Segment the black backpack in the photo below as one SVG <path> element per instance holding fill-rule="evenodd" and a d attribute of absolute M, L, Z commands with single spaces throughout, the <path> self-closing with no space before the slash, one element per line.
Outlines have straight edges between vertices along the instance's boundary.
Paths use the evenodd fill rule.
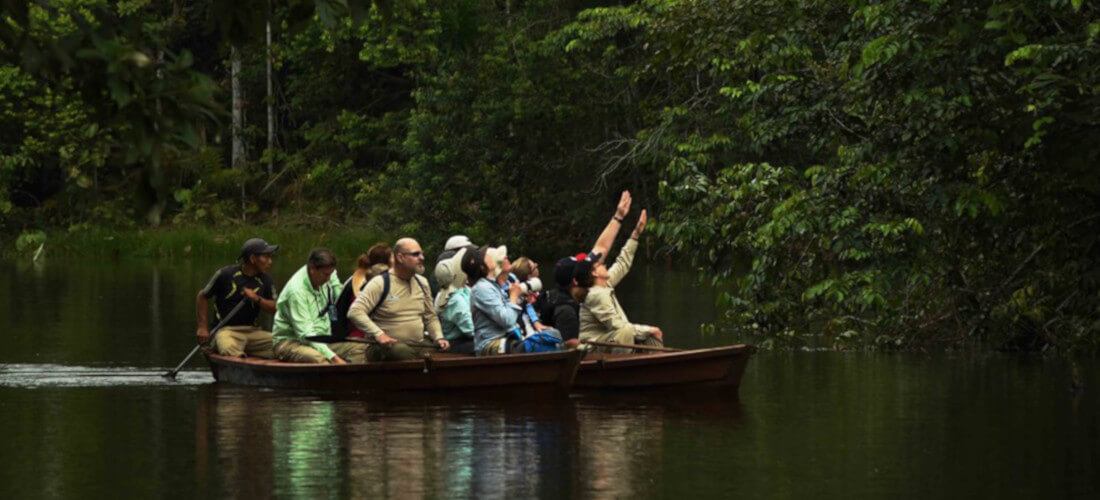
<path fill-rule="evenodd" d="M 352 287 L 352 278 L 349 278 L 344 284 L 341 294 L 334 301 L 330 294 L 329 301 L 329 306 L 322 310 L 321 315 L 326 315 L 330 307 L 335 307 L 335 319 L 332 320 L 331 327 L 331 335 L 338 338 L 346 338 L 351 329 L 349 326 L 347 315 L 354 298 Z M 368 315 L 373 315 L 378 308 L 387 298 L 390 288 L 390 276 L 388 271 L 381 273 L 383 281 L 383 291 L 378 301 L 373 307 Z M 359 290 L 360 293 L 366 286 L 369 280 L 363 283 Z"/>

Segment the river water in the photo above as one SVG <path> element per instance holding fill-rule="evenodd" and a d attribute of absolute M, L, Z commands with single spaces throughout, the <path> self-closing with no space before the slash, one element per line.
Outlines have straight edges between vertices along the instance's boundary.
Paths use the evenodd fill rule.
<path fill-rule="evenodd" d="M 750 361 L 739 396 L 709 393 L 619 393 L 545 398 L 451 394 L 403 394 L 384 397 L 273 391 L 216 384 L 198 359 L 173 383 L 159 376 L 193 348 L 194 296 L 220 262 L 86 262 L 57 258 L 37 265 L 0 263 L 0 320 L 5 340 L 0 355 L 0 419 L 5 431 L 0 453 L 0 498 L 75 497 L 380 497 L 632 497 L 863 498 L 867 497 L 1100 498 L 1100 366 L 1095 359 L 1078 361 L 1077 378 L 1085 389 L 1072 392 L 1069 362 L 993 354 L 759 353 Z M 694 347 L 725 344 L 737 340 L 703 332 L 699 325 L 715 320 L 711 289 L 695 285 L 691 274 L 640 264 L 620 287 L 621 300 L 634 321 L 661 325 L 671 346 Z M 281 257 L 272 272 L 281 284 L 298 266 Z"/>

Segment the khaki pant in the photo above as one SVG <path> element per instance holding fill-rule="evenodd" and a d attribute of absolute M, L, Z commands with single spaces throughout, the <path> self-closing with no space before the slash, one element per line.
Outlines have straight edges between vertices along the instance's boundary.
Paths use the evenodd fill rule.
<path fill-rule="evenodd" d="M 216 352 L 221 355 L 237 357 L 246 356 L 270 359 L 274 357 L 272 333 L 253 326 L 226 326 L 217 331 L 214 340 L 214 347 Z"/>
<path fill-rule="evenodd" d="M 394 361 L 416 359 L 420 359 L 435 351 L 436 349 L 416 347 L 399 342 L 387 347 L 376 344 L 366 345 L 366 354 L 366 362 Z"/>
<path fill-rule="evenodd" d="M 507 354 L 523 353 L 523 342 L 519 340 L 513 335 L 509 335 L 490 341 L 478 353 L 479 356 L 489 356 Z M 502 344 L 504 346 L 502 353 Z"/>
<path fill-rule="evenodd" d="M 501 347 L 502 343 L 506 341 L 506 337 L 502 337 L 488 342 L 478 353 L 479 356 L 487 356 L 505 354 L 501 352 Z"/>
<path fill-rule="evenodd" d="M 587 340 L 609 343 L 621 344 L 625 346 L 634 345 L 642 345 L 658 347 L 663 347 L 663 341 L 651 335 L 646 334 L 645 337 L 640 337 L 635 327 L 632 325 L 605 334 L 592 336 L 581 335 L 582 341 Z M 635 352 L 635 350 L 627 347 L 621 348 L 612 348 L 600 346 L 589 346 L 591 351 L 598 352 L 608 352 L 618 354 L 626 354 Z"/>
<path fill-rule="evenodd" d="M 330 362 L 319 351 L 307 345 L 294 341 L 282 341 L 274 346 L 275 358 L 281 361 L 299 363 L 325 364 Z M 329 348 L 345 361 L 349 363 L 362 363 L 366 361 L 365 356 L 366 348 L 365 344 L 349 342 L 327 344 Z"/>

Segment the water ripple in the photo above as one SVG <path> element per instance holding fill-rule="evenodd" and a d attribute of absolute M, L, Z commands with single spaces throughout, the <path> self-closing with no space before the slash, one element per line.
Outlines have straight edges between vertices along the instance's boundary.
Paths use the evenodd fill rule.
<path fill-rule="evenodd" d="M 212 383 L 213 379 L 208 371 L 180 371 L 175 379 L 168 379 L 163 376 L 170 368 L 142 367 L 98 366 L 78 366 L 54 364 L 0 364 L 0 387 L 18 387 L 25 388 L 48 387 L 101 387 L 124 386 L 165 386 L 194 385 Z"/>

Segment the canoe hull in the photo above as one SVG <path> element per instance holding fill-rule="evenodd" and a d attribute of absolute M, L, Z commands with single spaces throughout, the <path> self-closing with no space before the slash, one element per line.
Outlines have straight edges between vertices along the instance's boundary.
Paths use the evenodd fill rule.
<path fill-rule="evenodd" d="M 574 387 L 578 389 L 630 389 L 687 386 L 706 386 L 721 387 L 736 390 L 740 385 L 749 358 L 757 349 L 751 345 L 736 345 L 723 347 L 654 354 L 618 354 L 590 353 L 581 363 L 574 381 Z"/>
<path fill-rule="evenodd" d="M 367 392 L 447 390 L 497 388 L 542 389 L 568 391 L 580 361 L 580 352 L 568 351 L 556 353 L 475 357 L 440 354 L 428 359 L 361 364 L 324 365 L 276 362 L 271 360 L 233 358 L 210 353 L 205 353 L 215 380 L 238 385 L 272 388 Z"/>

